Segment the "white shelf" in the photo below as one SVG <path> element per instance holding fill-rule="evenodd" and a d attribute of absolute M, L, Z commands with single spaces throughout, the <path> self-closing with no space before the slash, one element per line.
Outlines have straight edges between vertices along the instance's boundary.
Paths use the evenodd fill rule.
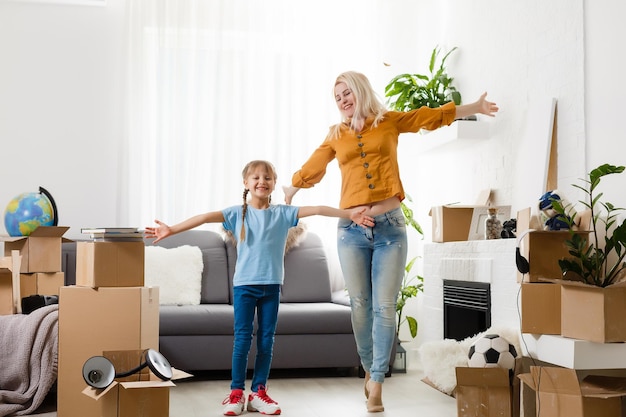
<path fill-rule="evenodd" d="M 607 369 L 626 369 L 626 343 L 600 343 L 568 338 L 556 335 L 542 335 L 522 334 L 524 342 L 522 348 L 524 356 L 530 356 L 541 361 L 550 363 L 571 369 L 582 370 Z"/>
<path fill-rule="evenodd" d="M 473 121 L 467 120 L 458 120 L 447 126 L 443 126 L 433 131 L 423 131 L 420 143 L 422 150 L 428 150 L 440 147 L 454 142 L 461 141 L 484 140 L 490 138 L 490 122 L 478 120 Z"/>

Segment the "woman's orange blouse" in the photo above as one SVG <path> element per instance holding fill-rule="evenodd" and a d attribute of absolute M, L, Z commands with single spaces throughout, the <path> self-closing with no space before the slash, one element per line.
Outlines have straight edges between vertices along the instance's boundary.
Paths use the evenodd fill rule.
<path fill-rule="evenodd" d="M 329 134 L 325 140 L 298 171 L 292 176 L 292 185 L 301 188 L 309 188 L 321 181 L 325 174 L 328 163 L 336 158 L 342 175 L 342 180 L 340 206 L 342 209 L 369 204 L 395 196 L 402 200 L 405 196 L 401 181 L 397 159 L 398 134 L 406 132 L 418 132 L 421 128 L 431 130 L 453 123 L 457 109 L 452 101 L 443 106 L 435 109 L 425 107 L 407 112 L 388 111 L 377 127 L 372 128 L 373 117 L 367 119 L 361 132 L 355 132 L 344 122 L 340 127 L 339 136 L 334 138 Z"/>

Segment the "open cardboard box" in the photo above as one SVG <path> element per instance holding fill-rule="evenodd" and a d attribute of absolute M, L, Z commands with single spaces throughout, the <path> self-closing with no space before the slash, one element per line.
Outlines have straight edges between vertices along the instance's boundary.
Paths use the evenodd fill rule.
<path fill-rule="evenodd" d="M 432 242 L 445 242 L 475 240 L 480 240 L 484 239 L 484 223 L 487 215 L 491 197 L 491 189 L 481 191 L 474 205 L 449 204 L 432 207 L 429 214 L 432 218 Z M 503 221 L 508 220 L 510 215 L 510 206 L 491 206 L 498 208 L 498 217 Z"/>
<path fill-rule="evenodd" d="M 530 228 L 536 226 L 538 220 L 531 218 L 530 207 L 517 212 L 517 226 L 518 246 L 521 256 L 527 260 L 529 265 L 529 272 L 525 274 L 518 273 L 518 282 L 538 282 L 544 280 L 559 279 L 563 276 L 557 260 L 570 256 L 565 242 L 570 239 L 570 230 L 548 231 Z M 590 213 L 584 212 L 579 217 L 579 233 L 587 235 L 589 227 Z"/>
<path fill-rule="evenodd" d="M 626 315 L 626 282 L 621 282 L 605 287 L 598 287 L 580 282 L 568 281 L 563 280 L 561 284 L 561 334 L 566 337 L 601 343 L 618 342 L 626 342 L 626 323 L 623 319 Z"/>
<path fill-rule="evenodd" d="M 507 369 L 497 367 L 493 368 L 459 367 L 455 369 L 457 382 L 455 393 L 457 405 L 457 417 L 518 417 L 520 413 L 520 382 L 516 375 L 522 371 L 522 360 L 518 357 L 515 364 L 515 369 L 512 373 Z"/>
<path fill-rule="evenodd" d="M 61 237 L 70 227 L 52 226 L 39 226 L 28 236 L 19 236 L 15 237 L 5 236 L 0 237 L 0 240 L 4 242 L 4 250 L 5 256 L 9 256 L 12 250 L 19 250 L 22 257 L 21 268 L 20 272 L 24 273 L 43 272 L 59 272 L 62 268 L 62 242 L 70 242 L 71 240 Z"/>
<path fill-rule="evenodd" d="M 102 417 L 134 417 L 138 416 L 149 417 L 169 417 L 169 388 L 175 386 L 173 381 L 191 377 L 192 375 L 180 370 L 172 368 L 173 375 L 171 380 L 163 381 L 145 367 L 142 371 L 124 378 L 119 378 L 104 389 L 96 389 L 90 386 L 85 387 L 82 393 L 96 401 L 102 402 Z M 103 356 L 110 360 L 118 373 L 132 369 L 141 364 L 144 350 L 129 350 L 127 351 L 109 351 L 103 352 Z"/>
<path fill-rule="evenodd" d="M 621 397 L 626 396 L 626 377 L 589 375 L 580 381 L 575 370 L 548 366 L 530 366 L 530 372 L 518 375 L 519 379 L 535 392 L 535 406 L 537 410 L 537 415 L 544 417 L 621 417 Z"/>
<path fill-rule="evenodd" d="M 102 416 L 102 403 L 91 399 L 81 393 L 86 384 L 82 375 L 82 367 L 90 357 L 102 355 L 103 351 L 159 349 L 159 287 L 126 287 L 93 289 L 88 287 L 65 286 L 60 288 L 59 303 L 59 336 L 57 394 L 57 412 L 59 417 Z"/>

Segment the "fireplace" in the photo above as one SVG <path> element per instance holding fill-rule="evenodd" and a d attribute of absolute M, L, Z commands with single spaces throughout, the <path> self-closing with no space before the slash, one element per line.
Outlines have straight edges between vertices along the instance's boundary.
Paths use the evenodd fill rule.
<path fill-rule="evenodd" d="M 464 281 L 451 280 L 443 279 L 443 309 L 444 333 L 443 335 L 445 339 L 454 339 L 459 341 L 488 329 L 491 325 L 491 303 L 490 284 L 482 282 Z"/>
<path fill-rule="evenodd" d="M 465 282 L 473 287 L 478 283 L 489 285 L 489 293 L 483 299 L 483 311 L 471 311 L 464 306 L 447 308 L 447 316 L 458 314 L 459 310 L 468 315 L 484 315 L 487 303 L 489 312 L 484 320 L 484 324 L 475 326 L 483 331 L 487 328 L 503 328 L 520 329 L 518 302 L 518 296 L 520 288 L 514 255 L 517 244 L 516 238 L 424 244 L 423 267 L 424 286 L 422 310 L 419 331 L 422 343 L 440 341 L 444 339 L 444 280 L 452 280 Z M 468 331 L 467 324 L 462 324 L 460 333 L 455 336 L 450 336 L 450 328 L 446 337 L 453 339 L 474 332 Z"/>

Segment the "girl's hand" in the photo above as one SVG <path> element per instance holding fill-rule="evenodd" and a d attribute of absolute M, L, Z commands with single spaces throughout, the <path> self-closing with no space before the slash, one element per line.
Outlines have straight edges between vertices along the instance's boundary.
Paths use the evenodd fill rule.
<path fill-rule="evenodd" d="M 153 244 L 161 240 L 172 234 L 170 227 L 166 224 L 156 219 L 155 222 L 159 227 L 146 227 L 144 233 L 144 237 L 149 239 L 154 238 Z"/>
<path fill-rule="evenodd" d="M 373 218 L 364 214 L 367 208 L 365 207 L 358 207 L 351 210 L 350 219 L 355 223 L 359 225 L 364 228 L 373 227 L 375 223 Z"/>
<path fill-rule="evenodd" d="M 293 197 L 299 190 L 299 188 L 291 186 L 282 186 L 285 196 L 285 202 L 287 205 L 291 205 L 291 202 Z"/>

